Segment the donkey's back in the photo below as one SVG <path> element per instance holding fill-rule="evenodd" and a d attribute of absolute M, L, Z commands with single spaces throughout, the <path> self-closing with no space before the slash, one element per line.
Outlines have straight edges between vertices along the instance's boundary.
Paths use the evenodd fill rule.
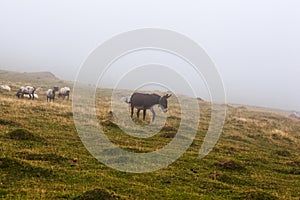
<path fill-rule="evenodd" d="M 130 101 L 130 103 L 132 107 L 134 107 L 142 109 L 148 109 L 152 107 L 153 105 L 158 104 L 160 97 L 159 95 L 155 94 L 147 94 L 139 93 L 135 93 L 131 96 Z"/>

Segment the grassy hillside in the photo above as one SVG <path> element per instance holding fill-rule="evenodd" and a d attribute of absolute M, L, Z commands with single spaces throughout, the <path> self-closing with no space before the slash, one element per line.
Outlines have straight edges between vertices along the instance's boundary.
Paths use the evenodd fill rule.
<path fill-rule="evenodd" d="M 40 87 L 45 89 L 47 88 L 51 88 L 54 86 L 61 86 L 59 87 L 66 86 L 66 85 L 71 86 L 71 83 L 69 82 L 58 79 L 55 75 L 50 72 L 30 72 L 32 73 L 26 72 L 16 72 L 12 71 L 0 70 L 0 85 L 9 85 L 12 89 L 14 91 L 19 90 L 17 89 L 21 86 L 29 85 L 37 88 Z"/>
<path fill-rule="evenodd" d="M 213 151 L 203 159 L 198 159 L 198 153 L 208 126 L 210 115 L 210 108 L 208 103 L 199 100 L 201 111 L 201 121 L 196 138 L 191 146 L 183 156 L 171 165 L 161 170 L 149 173 L 135 174 L 116 171 L 100 163 L 90 155 L 81 142 L 74 126 L 71 101 L 65 101 L 59 100 L 54 103 L 46 103 L 44 99 L 35 100 L 17 99 L 12 92 L 0 90 L 0 197 L 4 199 L 300 199 L 300 120 L 290 118 L 279 113 L 262 111 L 241 106 L 228 106 L 226 121 L 222 136 Z M 109 90 L 102 90 L 97 100 L 97 112 L 99 120 L 106 134 L 110 139 L 121 147 L 136 152 L 146 152 L 153 151 L 169 142 L 177 131 L 179 120 L 176 99 L 171 96 L 167 123 L 160 133 L 148 139 L 140 139 L 128 136 L 119 129 L 109 112 Z M 142 126 L 144 122 L 134 120 Z M 42 83 L 46 85 L 51 83 Z"/>

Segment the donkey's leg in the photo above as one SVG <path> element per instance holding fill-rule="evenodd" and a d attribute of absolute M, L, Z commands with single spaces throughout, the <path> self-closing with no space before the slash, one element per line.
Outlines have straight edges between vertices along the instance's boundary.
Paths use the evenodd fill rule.
<path fill-rule="evenodd" d="M 134 110 L 134 106 L 131 106 L 131 118 L 133 118 Z"/>
<path fill-rule="evenodd" d="M 146 114 L 146 109 L 143 109 L 143 120 L 145 120 Z"/>
<path fill-rule="evenodd" d="M 140 110 L 142 109 L 138 109 L 137 114 L 137 118 L 139 119 Z"/>
<path fill-rule="evenodd" d="M 153 107 L 151 107 L 150 110 L 152 114 L 152 123 L 154 121 L 156 113 L 155 115 L 155 113 Z"/>

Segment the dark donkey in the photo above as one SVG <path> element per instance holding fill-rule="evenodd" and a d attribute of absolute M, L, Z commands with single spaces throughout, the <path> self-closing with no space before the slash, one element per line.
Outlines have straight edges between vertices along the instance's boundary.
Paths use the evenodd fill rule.
<path fill-rule="evenodd" d="M 131 97 L 129 102 L 126 103 L 129 103 L 131 106 L 131 118 L 133 117 L 134 109 L 135 108 L 137 108 L 137 118 L 139 118 L 139 117 L 140 110 L 143 110 L 143 120 L 145 120 L 146 112 L 147 108 L 148 110 L 149 108 L 152 113 L 152 121 L 154 121 L 155 117 L 155 113 L 153 107 L 154 105 L 158 105 L 162 110 L 163 112 L 167 112 L 167 103 L 168 105 L 167 99 L 172 95 L 167 94 L 163 96 L 160 96 L 156 94 L 148 94 L 138 93 L 134 93 Z"/>

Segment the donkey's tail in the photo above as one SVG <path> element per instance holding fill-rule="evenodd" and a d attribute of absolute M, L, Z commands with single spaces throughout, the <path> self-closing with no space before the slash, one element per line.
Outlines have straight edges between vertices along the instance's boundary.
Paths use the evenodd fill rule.
<path fill-rule="evenodd" d="M 129 104 L 131 103 L 130 99 L 131 101 L 131 97 L 122 97 L 121 100 L 122 101 Z"/>

